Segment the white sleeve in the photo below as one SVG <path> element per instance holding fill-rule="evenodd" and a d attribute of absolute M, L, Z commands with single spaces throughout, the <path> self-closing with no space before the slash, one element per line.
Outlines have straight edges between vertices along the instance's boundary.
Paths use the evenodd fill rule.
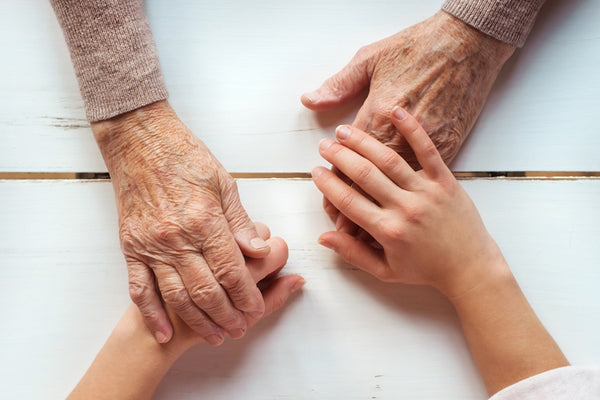
<path fill-rule="evenodd" d="M 537 400 L 541 399 L 564 400 L 596 400 L 600 399 L 600 367 L 582 367 L 568 366 L 547 371 L 523 380 L 505 388 L 493 395 L 489 400 Z"/>

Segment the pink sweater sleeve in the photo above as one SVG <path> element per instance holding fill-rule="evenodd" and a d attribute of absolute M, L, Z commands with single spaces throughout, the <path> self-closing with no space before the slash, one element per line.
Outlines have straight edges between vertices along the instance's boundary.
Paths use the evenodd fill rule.
<path fill-rule="evenodd" d="M 446 0 L 442 7 L 443 10 L 456 17 L 484 33 L 501 41 L 517 47 L 522 47 L 533 26 L 538 13 L 545 0 Z"/>
<path fill-rule="evenodd" d="M 63 31 L 67 43 L 85 107 L 88 120 L 93 121 L 103 120 L 160 100 L 166 99 L 168 95 L 161 72 L 158 56 L 151 30 L 144 11 L 143 0 L 50 0 Z"/>

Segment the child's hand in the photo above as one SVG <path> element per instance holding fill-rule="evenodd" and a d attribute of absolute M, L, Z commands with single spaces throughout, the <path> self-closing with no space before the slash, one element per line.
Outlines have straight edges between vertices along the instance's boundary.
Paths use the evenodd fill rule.
<path fill-rule="evenodd" d="M 485 228 L 473 203 L 446 166 L 428 135 L 413 117 L 400 108 L 395 108 L 392 113 L 393 123 L 412 148 L 423 170 L 415 171 L 395 152 L 360 130 L 347 126 L 339 126 L 336 133 L 339 143 L 326 139 L 320 143 L 320 154 L 359 188 L 352 187 L 326 168 L 316 167 L 312 173 L 314 182 L 327 199 L 344 215 L 373 237 L 381 246 L 373 246 L 358 237 L 339 231 L 326 232 L 320 236 L 319 243 L 340 254 L 345 261 L 369 272 L 384 281 L 432 285 L 450 298 L 460 296 L 490 276 L 490 272 L 507 268 L 499 249 Z M 361 189 L 368 197 L 360 193 Z"/>
<path fill-rule="evenodd" d="M 284 305 L 292 293 L 300 289 L 306 281 L 298 275 L 288 275 L 269 280 L 275 277 L 284 266 L 288 257 L 288 249 L 284 240 L 278 237 L 270 238 L 270 232 L 267 226 L 261 223 L 256 223 L 256 228 L 261 238 L 267 242 L 272 249 L 266 257 L 258 259 L 246 258 L 246 265 L 254 281 L 258 283 L 267 283 L 268 287 L 261 289 L 265 305 L 265 313 L 259 318 L 253 318 L 247 317 L 247 324 L 249 328 Z M 183 348 L 188 348 L 196 344 L 203 343 L 202 337 L 195 332 L 167 306 L 167 311 L 174 327 L 174 342 L 183 344 Z"/>

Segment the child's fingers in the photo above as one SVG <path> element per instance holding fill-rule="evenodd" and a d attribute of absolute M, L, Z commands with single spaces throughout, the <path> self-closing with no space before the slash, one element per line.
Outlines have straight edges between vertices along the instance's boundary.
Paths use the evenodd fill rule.
<path fill-rule="evenodd" d="M 367 199 L 350 186 L 343 182 L 340 178 L 324 167 L 315 167 L 312 172 L 312 178 L 317 187 L 332 204 L 336 208 L 353 222 L 367 230 L 376 219 L 376 214 L 380 211 L 379 207 Z"/>
<path fill-rule="evenodd" d="M 406 140 L 413 150 L 419 162 L 426 174 L 433 178 L 442 176 L 450 172 L 442 159 L 437 149 L 429 136 L 414 117 L 400 107 L 396 106 L 392 112 L 392 120 L 398 131 Z"/>
<path fill-rule="evenodd" d="M 347 125 L 341 125 L 336 130 L 336 135 L 340 143 L 361 155 L 372 163 L 397 185 L 403 189 L 410 190 L 417 178 L 417 176 L 414 171 L 403 158 L 394 151 L 360 129 Z"/>
<path fill-rule="evenodd" d="M 292 293 L 296 292 L 305 284 L 305 280 L 301 276 L 293 274 L 295 275 L 287 275 L 279 278 L 272 282 L 270 286 L 262 292 L 265 306 L 265 311 L 261 319 L 273 313 L 285 305 Z M 247 324 L 251 326 L 258 322 L 258 319 L 250 319 Z"/>
<path fill-rule="evenodd" d="M 383 251 L 375 248 L 372 246 L 345 233 L 332 231 L 322 234 L 319 238 L 319 243 L 324 246 L 333 250 L 342 257 L 344 261 L 365 271 L 384 281 L 388 280 L 389 270 L 388 266 L 384 258 Z"/>
<path fill-rule="evenodd" d="M 267 243 L 271 246 L 271 250 L 266 257 L 258 259 L 246 258 L 246 265 L 255 283 L 257 283 L 272 274 L 281 270 L 287 261 L 288 257 L 288 248 L 286 242 L 282 239 L 278 237 L 267 239 Z"/>
<path fill-rule="evenodd" d="M 373 198 L 380 204 L 384 206 L 393 202 L 398 195 L 399 190 L 395 184 L 381 171 L 371 162 L 354 151 L 330 139 L 323 139 L 319 146 L 320 154 L 328 161 L 334 165 L 368 195 Z"/>

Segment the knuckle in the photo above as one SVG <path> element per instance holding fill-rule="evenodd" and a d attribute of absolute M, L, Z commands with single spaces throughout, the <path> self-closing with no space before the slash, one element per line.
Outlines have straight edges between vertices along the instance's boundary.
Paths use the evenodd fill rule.
<path fill-rule="evenodd" d="M 144 320 L 152 322 L 158 322 L 161 316 L 161 312 L 153 308 L 149 308 L 145 307 L 147 308 L 141 308 L 140 311 L 144 319 Z"/>
<path fill-rule="evenodd" d="M 389 148 L 386 148 L 381 154 L 379 160 L 382 169 L 387 171 L 394 170 L 398 164 L 399 155 L 396 152 Z"/>
<path fill-rule="evenodd" d="M 354 59 L 356 61 L 360 61 L 364 59 L 369 57 L 371 52 L 371 47 L 370 45 L 366 45 L 361 47 L 355 52 Z"/>
<path fill-rule="evenodd" d="M 135 228 L 132 224 L 128 222 L 123 222 L 119 228 L 119 234 L 121 246 L 123 253 L 127 255 L 134 253 L 134 249 L 136 248 L 138 243 L 137 236 L 135 232 Z"/>
<path fill-rule="evenodd" d="M 339 202 L 340 206 L 339 209 L 342 210 L 347 210 L 351 208 L 353 204 L 354 200 L 354 197 L 352 191 L 348 188 L 341 193 Z"/>
<path fill-rule="evenodd" d="M 372 172 L 372 166 L 366 163 L 360 163 L 356 168 L 354 172 L 354 181 L 359 184 L 367 182 Z"/>
<path fill-rule="evenodd" d="M 344 261 L 349 264 L 352 265 L 354 265 L 354 260 L 353 249 L 348 247 L 349 248 L 344 248 L 341 253 L 341 255 Z"/>
<path fill-rule="evenodd" d="M 448 163 L 453 160 L 459 151 L 462 144 L 463 133 L 455 127 L 448 129 L 431 134 L 431 138 L 445 163 Z"/>
<path fill-rule="evenodd" d="M 232 175 L 227 175 L 221 179 L 220 184 L 221 192 L 224 197 L 231 200 L 237 199 L 238 195 L 238 186 L 236 181 L 230 176 Z"/>
<path fill-rule="evenodd" d="M 404 217 L 406 221 L 409 225 L 421 225 L 425 217 L 425 211 L 423 207 L 419 205 L 411 205 L 405 206 L 404 213 Z"/>
<path fill-rule="evenodd" d="M 169 245 L 177 243 L 182 233 L 182 229 L 180 225 L 173 221 L 167 220 L 159 223 L 155 225 L 151 228 L 151 237 L 156 240 L 160 243 Z"/>
<path fill-rule="evenodd" d="M 244 275 L 242 270 L 240 268 L 230 267 L 226 267 L 218 270 L 214 273 L 215 278 L 220 285 L 225 288 L 232 289 L 241 289 L 245 287 Z"/>
<path fill-rule="evenodd" d="M 189 295 L 185 287 L 181 286 L 171 286 L 162 290 L 161 294 L 165 302 L 176 309 L 181 309 L 185 307 L 189 304 Z"/>
<path fill-rule="evenodd" d="M 228 179 L 225 180 L 224 185 L 226 189 L 230 194 L 235 195 L 237 196 L 238 192 L 238 187 L 237 183 L 234 179 L 229 176 Z"/>
<path fill-rule="evenodd" d="M 425 156 L 429 157 L 434 156 L 438 154 L 438 150 L 436 146 L 432 141 L 428 140 L 427 141 L 424 145 L 422 151 Z"/>
<path fill-rule="evenodd" d="M 406 229 L 400 223 L 393 222 L 388 219 L 381 219 L 377 224 L 377 228 L 379 232 L 383 235 L 383 237 L 391 242 L 396 242 L 405 240 L 406 234 Z"/>
<path fill-rule="evenodd" d="M 137 305 L 142 307 L 149 303 L 152 293 L 154 289 L 146 283 L 142 282 L 138 280 L 131 280 L 129 283 L 129 292 L 131 300 Z"/>
<path fill-rule="evenodd" d="M 214 283 L 202 283 L 195 286 L 190 290 L 189 294 L 195 303 L 199 305 L 202 309 L 209 310 L 214 309 L 220 306 L 220 289 L 219 285 L 215 281 Z"/>

